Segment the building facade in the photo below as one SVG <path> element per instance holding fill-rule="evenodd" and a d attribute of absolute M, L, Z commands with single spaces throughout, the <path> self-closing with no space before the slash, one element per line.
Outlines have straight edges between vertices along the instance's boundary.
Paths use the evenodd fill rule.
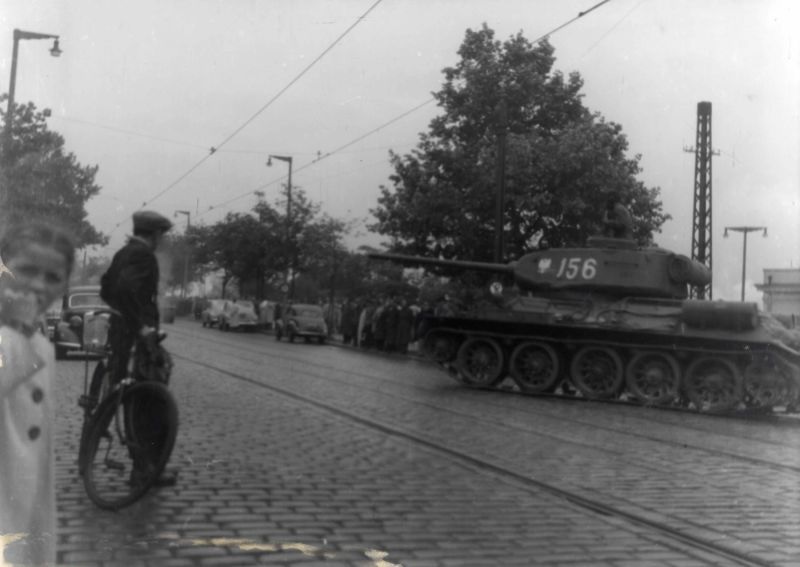
<path fill-rule="evenodd" d="M 756 288 L 763 293 L 764 310 L 778 316 L 782 319 L 790 321 L 796 326 L 800 324 L 800 268 L 788 268 L 786 269 L 764 269 L 764 283 L 756 284 Z"/>

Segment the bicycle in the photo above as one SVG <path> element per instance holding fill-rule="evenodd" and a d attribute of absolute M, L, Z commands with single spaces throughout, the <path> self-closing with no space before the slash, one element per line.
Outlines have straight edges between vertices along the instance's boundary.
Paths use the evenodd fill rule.
<path fill-rule="evenodd" d="M 126 372 L 126 376 L 115 383 L 109 369 L 110 347 L 107 340 L 110 317 L 119 317 L 120 313 L 110 309 L 101 309 L 85 314 L 83 322 L 83 348 L 87 353 L 101 356 L 89 381 L 89 360 L 85 361 L 84 392 L 78 403 L 84 410 L 84 420 L 79 447 L 78 468 L 87 494 L 94 504 L 105 510 L 118 510 L 139 500 L 154 485 L 165 468 L 174 447 L 178 425 L 177 405 L 167 386 L 173 363 L 168 353 L 160 344 L 167 335 L 160 332 L 156 344 L 148 344 L 140 339 L 136 341 L 132 357 L 133 369 Z"/>

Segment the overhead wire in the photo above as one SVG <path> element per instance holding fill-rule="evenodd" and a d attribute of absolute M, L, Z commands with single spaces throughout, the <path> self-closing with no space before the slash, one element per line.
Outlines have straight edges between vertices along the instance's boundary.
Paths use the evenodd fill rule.
<path fill-rule="evenodd" d="M 591 12 L 599 8 L 606 3 L 610 2 L 610 0 L 602 0 L 585 11 L 579 12 L 577 16 L 568 21 L 536 39 L 531 43 L 537 43 L 545 39 L 564 28 L 578 20 Z"/>
<path fill-rule="evenodd" d="M 435 101 L 435 97 L 432 97 L 372 130 L 340 146 L 293 170 L 295 174 L 353 145 L 388 126 L 415 112 L 428 104 Z M 255 194 L 279 182 L 288 176 L 284 175 L 274 180 L 214 205 L 210 205 L 206 210 L 197 215 L 201 216 L 213 210 L 217 210 L 241 199 Z M 593 11 L 611 1 L 609 0 L 602 0 L 563 24 L 544 34 L 535 39 L 532 43 L 537 43 L 545 39 Z"/>
<path fill-rule="evenodd" d="M 158 136 L 143 133 L 106 125 L 86 120 L 64 116 L 59 116 L 54 114 L 52 117 L 59 120 L 91 126 L 97 128 L 137 137 L 163 142 L 176 145 L 180 145 L 200 149 L 205 149 L 205 146 L 195 143 L 170 139 Z"/>
<path fill-rule="evenodd" d="M 141 132 L 120 128 L 83 119 L 66 116 L 59 116 L 54 114 L 52 117 L 58 120 L 80 124 L 114 132 L 124 135 L 157 141 L 175 145 L 199 149 L 207 150 L 207 146 L 193 142 L 189 142 L 184 140 L 178 140 Z M 224 149 L 217 148 L 215 153 L 238 154 L 264 154 L 268 152 L 263 149 L 230 148 Z"/>
<path fill-rule="evenodd" d="M 630 9 L 610 28 L 587 49 L 580 57 L 584 57 L 590 52 L 609 35 L 625 20 L 647 0 L 639 0 L 637 4 Z"/>
<path fill-rule="evenodd" d="M 293 173 L 298 173 L 325 159 L 330 157 L 374 134 L 394 123 L 419 110 L 435 99 L 431 98 L 402 113 L 377 127 L 334 149 L 323 154 L 320 153 L 316 158 L 309 162 L 293 169 Z M 217 210 L 243 198 L 250 196 L 279 182 L 288 175 L 282 175 L 281 177 L 240 194 L 217 204 L 209 206 L 207 210 L 198 214 L 198 217 L 213 210 Z"/>
<path fill-rule="evenodd" d="M 199 167 L 271 105 L 301 78 L 375 8 L 383 0 L 377 0 L 339 36 L 293 79 L 238 128 L 218 145 L 210 148 L 209 153 L 171 184 L 147 201 L 142 204 L 142 208 L 160 197 L 174 187 Z M 393 123 L 402 119 L 434 101 L 436 97 L 432 97 L 372 130 L 334 149 L 295 169 L 294 173 L 300 172 L 323 160 L 334 155 L 366 138 Z M 284 179 L 286 174 L 276 179 L 232 198 L 208 207 L 206 211 L 200 212 L 198 216 L 226 206 L 233 202 L 252 195 Z M 602 0 L 589 8 L 580 12 L 573 18 L 535 39 L 532 43 L 537 43 L 570 25 L 581 18 L 612 0 Z M 119 221 L 112 231 L 116 230 L 125 221 Z"/>
<path fill-rule="evenodd" d="M 142 204 L 142 208 L 154 201 L 176 186 L 204 163 L 219 150 L 251 123 L 298 81 L 326 55 L 377 7 L 384 0 L 376 0 L 373 4 L 362 14 L 324 50 L 303 69 L 285 86 L 280 90 L 250 117 L 217 145 L 211 147 L 206 155 L 168 186 L 151 198 Z M 125 221 L 120 221 L 112 231 L 116 230 Z"/>

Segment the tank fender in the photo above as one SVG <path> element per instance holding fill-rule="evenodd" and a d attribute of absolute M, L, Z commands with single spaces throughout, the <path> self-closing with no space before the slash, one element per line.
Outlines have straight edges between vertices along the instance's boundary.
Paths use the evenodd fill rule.
<path fill-rule="evenodd" d="M 750 303 L 719 301 L 686 300 L 682 302 L 681 319 L 687 326 L 699 329 L 717 329 L 733 331 L 747 331 L 755 329 L 758 324 L 758 307 L 756 303 Z"/>

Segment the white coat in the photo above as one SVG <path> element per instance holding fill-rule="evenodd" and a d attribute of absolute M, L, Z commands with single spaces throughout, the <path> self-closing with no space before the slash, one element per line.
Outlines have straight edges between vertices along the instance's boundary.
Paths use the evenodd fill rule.
<path fill-rule="evenodd" d="M 6 564 L 43 565 L 55 565 L 56 553 L 56 512 L 54 474 L 54 401 L 53 383 L 55 372 L 53 345 L 39 333 L 30 338 L 4 325 L 0 330 L 0 564 L 3 564 L 3 550 Z"/>

